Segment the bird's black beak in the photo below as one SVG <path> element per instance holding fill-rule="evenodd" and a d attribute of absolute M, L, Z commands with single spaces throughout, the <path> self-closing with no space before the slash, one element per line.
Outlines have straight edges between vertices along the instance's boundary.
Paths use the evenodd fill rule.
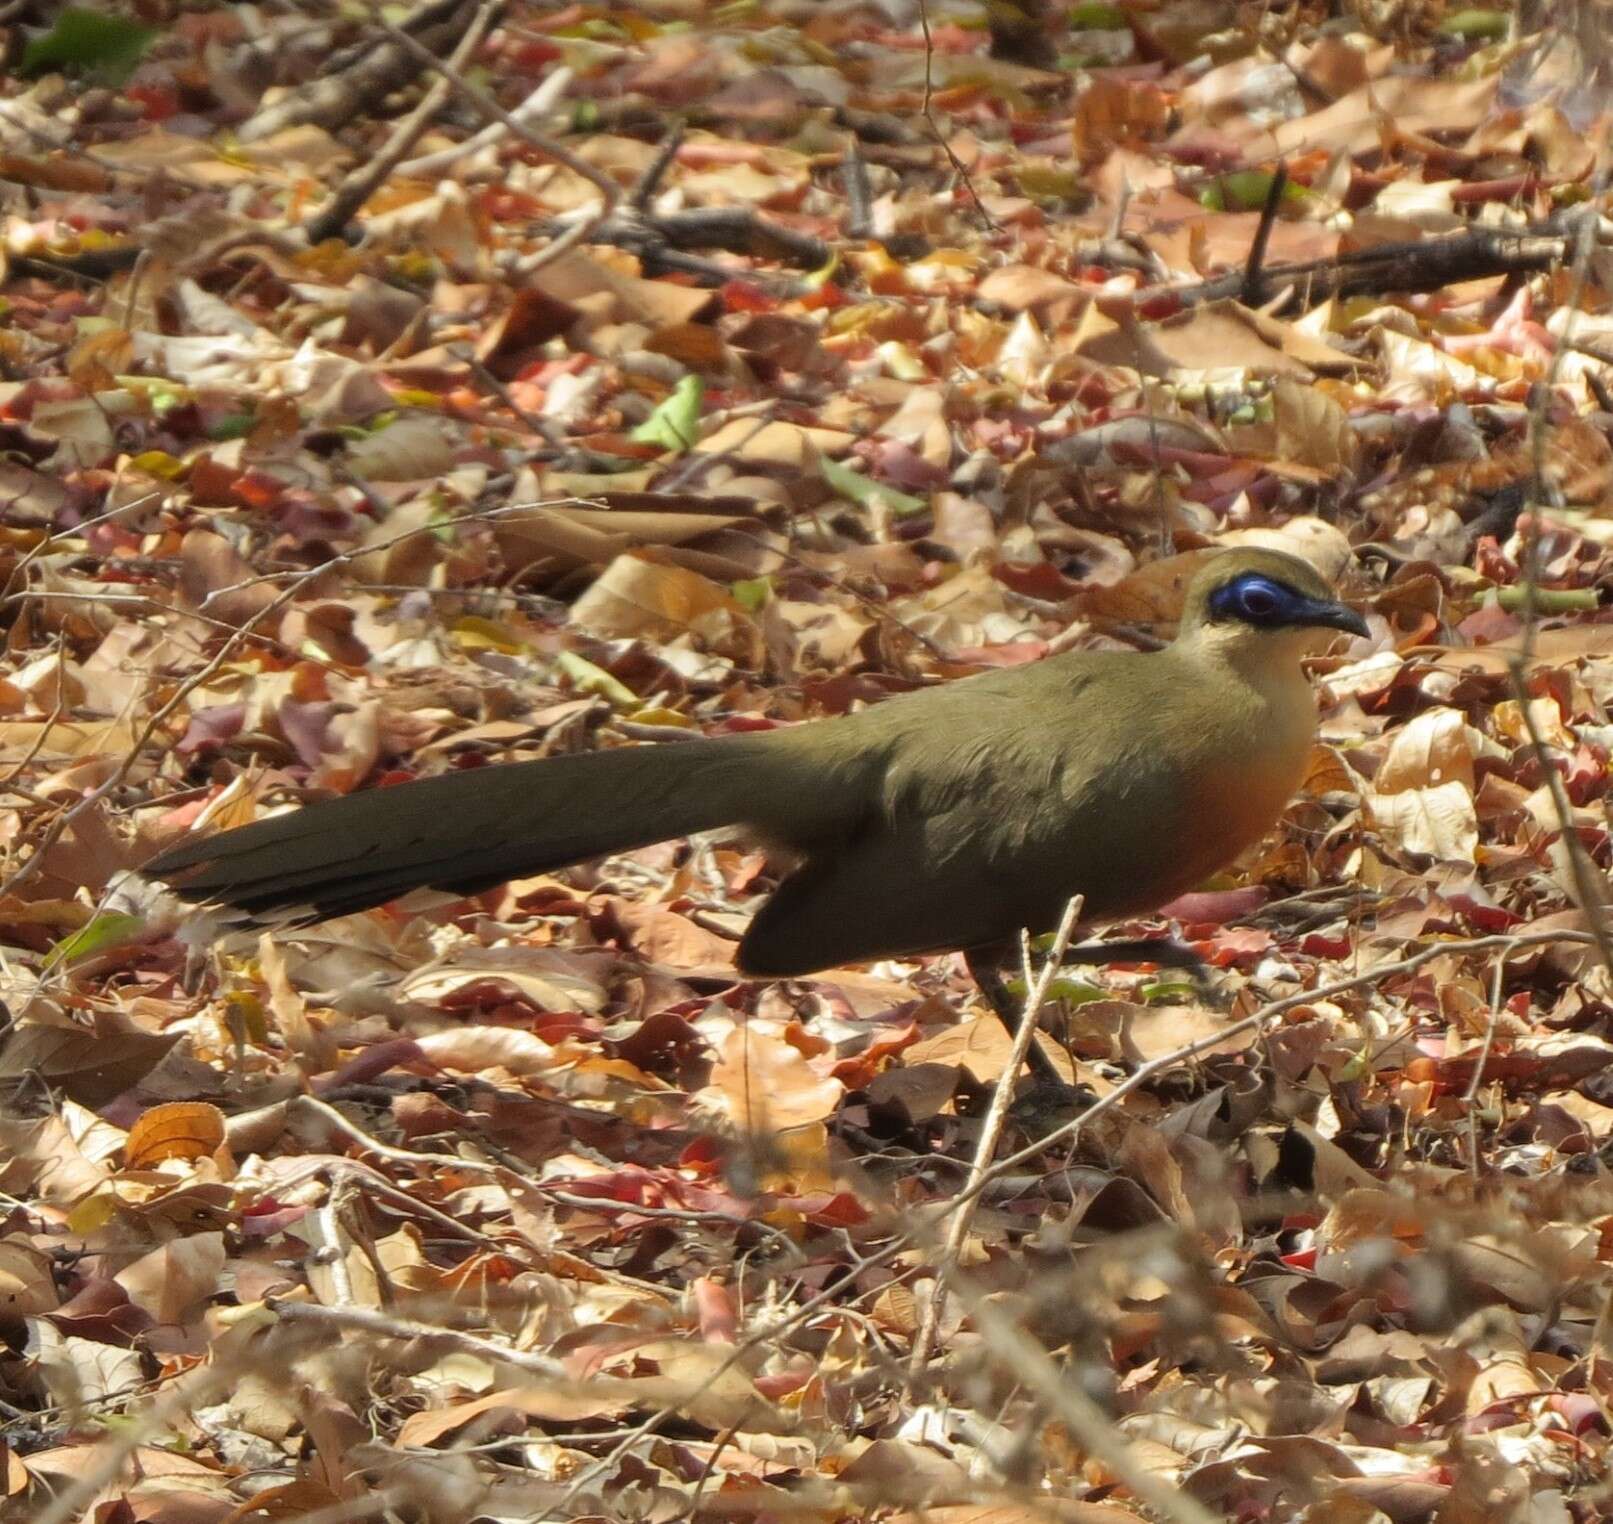
<path fill-rule="evenodd" d="M 1366 620 L 1359 612 L 1342 602 L 1320 599 L 1307 599 L 1292 621 L 1297 624 L 1340 630 L 1359 637 L 1367 637 L 1370 633 Z"/>

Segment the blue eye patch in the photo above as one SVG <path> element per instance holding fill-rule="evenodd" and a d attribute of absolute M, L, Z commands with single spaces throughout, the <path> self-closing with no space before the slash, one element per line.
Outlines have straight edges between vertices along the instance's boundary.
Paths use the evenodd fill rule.
<path fill-rule="evenodd" d="M 1234 620 L 1262 627 L 1277 627 L 1285 625 L 1308 623 L 1316 601 L 1269 577 L 1256 573 L 1246 573 L 1215 589 L 1208 600 L 1209 610 L 1213 618 Z"/>

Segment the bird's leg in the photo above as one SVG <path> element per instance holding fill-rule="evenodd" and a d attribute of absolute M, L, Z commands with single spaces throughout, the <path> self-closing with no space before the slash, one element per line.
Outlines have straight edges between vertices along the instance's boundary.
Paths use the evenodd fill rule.
<path fill-rule="evenodd" d="M 966 966 L 981 992 L 1011 1036 L 1015 1034 L 1026 1015 L 1023 1003 L 1010 992 L 1001 976 L 1000 967 L 1007 950 L 1004 944 L 965 950 Z M 1065 1082 L 1053 1062 L 1034 1037 L 1027 1053 L 1029 1067 L 1036 1081 L 1063 1086 Z"/>

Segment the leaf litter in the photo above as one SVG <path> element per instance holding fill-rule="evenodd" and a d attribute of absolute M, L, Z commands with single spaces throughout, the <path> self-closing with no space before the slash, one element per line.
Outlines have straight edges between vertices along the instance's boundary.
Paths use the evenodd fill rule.
<path fill-rule="evenodd" d="M 1606 122 L 1595 6 L 1114 4 L 429 4 L 393 14 L 330 6 L 10 7 L 4 110 L 0 554 L 8 637 L 0 675 L 0 974 L 5 998 L 0 1518 L 23 1520 L 490 1519 L 1292 1520 L 1582 1522 L 1605 1517 L 1613 1399 L 1613 986 L 1592 933 L 1606 909 L 1613 401 Z M 1010 1045 L 952 956 L 835 971 L 780 987 L 739 980 L 731 949 L 774 869 L 756 845 L 718 835 L 275 937 L 233 936 L 127 887 L 126 871 L 187 831 L 240 824 L 305 799 L 544 754 L 792 724 L 1066 646 L 1131 649 L 1169 635 L 1187 576 L 1209 548 L 1251 542 L 1306 555 L 1367 609 L 1373 635 L 1316 664 L 1324 728 L 1304 790 L 1257 851 L 1126 935 L 1179 934 L 1218 972 L 1219 1003 L 1148 968 L 1087 969 L 1055 981 L 1048 1051 L 1092 1099 L 1079 1118 L 1018 1106 L 952 1263 L 941 1252 Z M 306 231 L 340 187 L 377 165 L 335 238 Z"/>

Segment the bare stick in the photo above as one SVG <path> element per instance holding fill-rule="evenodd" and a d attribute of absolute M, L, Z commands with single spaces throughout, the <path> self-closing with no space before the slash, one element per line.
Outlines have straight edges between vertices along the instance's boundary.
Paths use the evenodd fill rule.
<path fill-rule="evenodd" d="M 942 133 L 933 113 L 933 88 L 932 73 L 934 47 L 929 18 L 927 0 L 919 0 L 918 11 L 924 43 L 924 82 L 921 112 L 937 143 L 941 147 L 953 169 L 966 189 L 986 228 L 994 233 L 1001 233 L 1001 228 L 984 206 L 967 169 Z"/>
<path fill-rule="evenodd" d="M 943 1307 L 948 1279 L 955 1268 L 979 1198 L 979 1190 L 969 1191 L 985 1177 L 1002 1135 L 1018 1078 L 1038 1031 L 1038 1017 L 1084 906 L 1084 896 L 1077 895 L 1068 902 L 1052 943 L 1025 1000 L 1008 1059 L 994 1089 L 962 1195 L 955 1206 L 937 1265 L 933 1292 L 926 1302 L 910 1360 L 910 1372 L 919 1372 L 928 1364 Z M 1022 949 L 1029 965 L 1029 938 L 1022 932 Z"/>
<path fill-rule="evenodd" d="M 255 143 L 287 128 L 311 123 L 332 132 L 418 75 L 420 62 L 436 65 L 436 56 L 417 39 L 416 32 L 440 47 L 460 28 L 462 11 L 468 9 L 463 0 L 425 0 L 403 18 L 403 31 L 376 15 L 375 20 L 403 49 L 367 37 L 358 47 L 346 51 L 315 79 L 262 107 L 237 129 L 242 143 Z"/>
<path fill-rule="evenodd" d="M 307 220 L 303 228 L 311 244 L 340 235 L 357 212 L 416 143 L 450 99 L 453 87 L 449 77 L 438 75 L 413 111 L 396 125 L 387 143 L 370 159 L 345 178 L 322 207 Z M 468 63 L 488 33 L 499 6 L 498 0 L 484 0 L 448 62 L 456 71 Z"/>
<path fill-rule="evenodd" d="M 436 58 L 409 35 L 382 19 L 379 23 L 390 36 L 428 66 L 439 71 L 452 82 L 457 93 L 490 121 L 497 121 L 535 151 L 593 184 L 601 192 L 601 199 L 589 214 L 539 253 L 517 263 L 516 274 L 525 277 L 587 239 L 592 230 L 615 210 L 622 198 L 620 186 L 611 177 L 561 143 L 515 117 L 453 67 Z"/>
<path fill-rule="evenodd" d="M 452 167 L 461 160 L 495 144 L 508 135 L 509 130 L 502 121 L 493 121 L 461 142 L 437 151 L 406 160 L 397 166 L 397 173 L 404 178 L 421 178 L 436 175 Z M 574 80 L 574 73 L 569 67 L 562 66 L 552 71 L 510 115 L 516 122 L 533 123 L 555 110 Z"/>
<path fill-rule="evenodd" d="M 867 240 L 872 234 L 872 199 L 867 166 L 857 139 L 853 135 L 842 162 L 842 179 L 847 199 L 848 211 L 846 225 L 847 236 L 857 240 Z"/>
<path fill-rule="evenodd" d="M 1412 972 L 1438 957 L 1465 952 L 1485 952 L 1500 948 L 1512 950 L 1561 943 L 1596 946 L 1597 939 L 1589 932 L 1552 931 L 1535 933 L 1501 934 L 1432 943 L 1401 959 L 1382 964 L 1369 971 L 1277 999 L 1214 1032 L 1140 1065 L 1130 1076 L 1080 1114 L 992 1167 L 977 1185 L 965 1185 L 964 1194 L 986 1188 L 993 1180 L 1030 1161 L 1055 1143 L 1073 1136 L 1098 1116 L 1116 1107 L 1122 1099 L 1161 1073 L 1220 1045 L 1229 1037 L 1264 1026 L 1270 1019 L 1298 1006 L 1310 1004 Z"/>
<path fill-rule="evenodd" d="M 1263 289 L 1262 270 L 1270 237 L 1288 181 L 1286 162 L 1280 160 L 1271 180 L 1244 270 L 1240 299 L 1244 305 L 1251 307 L 1259 306 Z"/>
<path fill-rule="evenodd" d="M 626 198 L 627 207 L 639 212 L 646 210 L 657 192 L 683 141 L 685 130 L 684 121 L 678 120 L 673 123 L 660 144 L 654 157 L 641 174 Z"/>
<path fill-rule="evenodd" d="M 1056 1366 L 1047 1351 L 965 1278 L 959 1278 L 954 1288 L 965 1303 L 991 1361 L 1038 1395 L 1086 1451 L 1159 1516 L 1178 1524 L 1216 1524 L 1217 1518 L 1188 1492 L 1174 1488 L 1145 1468 L 1133 1455 L 1125 1435 L 1118 1431 L 1102 1409 Z"/>

